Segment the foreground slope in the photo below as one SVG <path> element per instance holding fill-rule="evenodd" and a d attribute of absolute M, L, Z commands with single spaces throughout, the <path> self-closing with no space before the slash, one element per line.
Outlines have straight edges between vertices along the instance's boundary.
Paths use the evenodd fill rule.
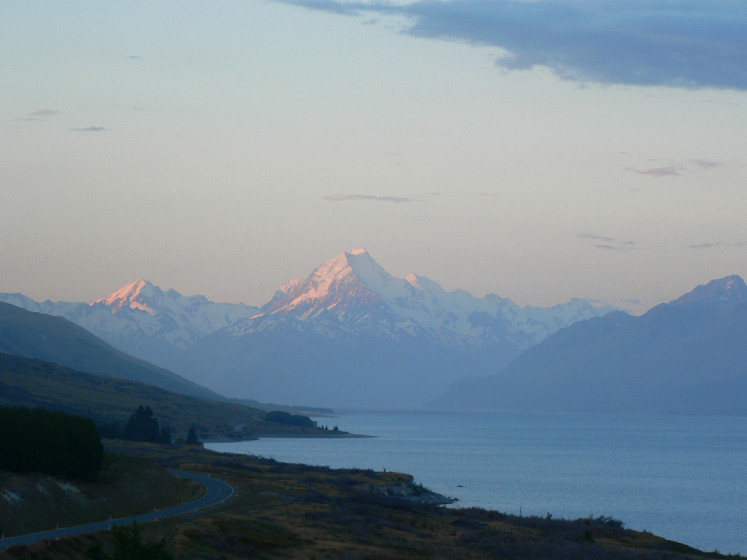
<path fill-rule="evenodd" d="M 680 414 L 747 414 L 747 298 L 747 287 L 739 276 L 730 276 L 698 287 L 675 301 L 655 307 L 639 318 L 617 313 L 581 322 L 560 331 L 526 352 L 499 373 L 488 377 L 467 379 L 455 384 L 433 404 L 449 408 L 554 411 L 669 413 Z"/>
<path fill-rule="evenodd" d="M 30 312 L 10 304 L 0 302 L 0 352 L 52 362 L 81 371 L 140 382 L 187 395 L 220 400 L 224 397 L 166 370 L 130 356 L 112 347 L 84 329 L 63 318 L 39 313 Z"/>
<path fill-rule="evenodd" d="M 141 405 L 150 407 L 161 424 L 170 426 L 174 436 L 185 436 L 189 427 L 195 425 L 200 438 L 207 440 L 230 439 L 247 439 L 262 435 L 325 435 L 315 428 L 302 428 L 266 421 L 264 411 L 241 405 L 187 396 L 140 383 L 80 372 L 51 363 L 0 353 L 0 406 L 15 406 L 38 407 L 69 412 L 92 418 L 101 425 L 116 422 L 123 425 L 135 409 Z"/>

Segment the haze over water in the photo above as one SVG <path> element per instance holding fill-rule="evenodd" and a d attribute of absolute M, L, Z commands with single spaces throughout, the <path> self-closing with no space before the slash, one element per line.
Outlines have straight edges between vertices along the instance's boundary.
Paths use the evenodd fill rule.
<path fill-rule="evenodd" d="M 286 461 L 329 466 L 383 469 L 412 473 L 417 481 L 436 491 L 459 499 L 455 507 L 484 507 L 508 513 L 571 518 L 606 515 L 622 520 L 628 528 L 643 530 L 708 551 L 717 549 L 723 553 L 747 553 L 747 536 L 743 520 L 747 519 L 747 487 L 744 480 L 747 461 L 747 418 L 728 417 L 581 416 L 470 414 L 364 413 L 319 419 L 320 423 L 355 433 L 374 434 L 377 438 L 353 439 L 266 439 L 248 442 L 209 444 L 210 449 L 254 454 Z"/>

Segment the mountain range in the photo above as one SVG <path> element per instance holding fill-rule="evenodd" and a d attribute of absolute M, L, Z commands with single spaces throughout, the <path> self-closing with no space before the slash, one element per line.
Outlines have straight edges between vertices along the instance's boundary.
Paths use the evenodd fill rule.
<path fill-rule="evenodd" d="M 747 286 L 740 276 L 729 276 L 698 287 L 674 301 L 656 306 L 639 318 L 618 312 L 580 322 L 559 331 L 525 352 L 501 371 L 489 376 L 459 380 L 443 395 L 432 403 L 436 408 L 510 410 L 556 412 L 591 412 L 747 415 Z"/>
<path fill-rule="evenodd" d="M 389 274 L 363 249 L 341 254 L 321 264 L 305 279 L 292 280 L 281 287 L 270 301 L 261 307 L 213 302 L 202 296 L 185 297 L 173 290 L 164 291 L 146 280 L 139 280 L 93 302 L 37 302 L 21 294 L 0 294 L 0 300 L 35 312 L 61 316 L 82 327 L 122 351 L 172 371 L 218 393 L 273 402 L 329 406 L 393 408 L 423 404 L 439 396 L 454 381 L 467 375 L 486 375 L 495 372 L 526 350 L 559 330 L 580 320 L 607 315 L 613 308 L 578 299 L 549 308 L 522 306 L 492 294 L 479 298 L 461 290 L 447 292 L 432 280 L 412 274 L 400 279 Z"/>

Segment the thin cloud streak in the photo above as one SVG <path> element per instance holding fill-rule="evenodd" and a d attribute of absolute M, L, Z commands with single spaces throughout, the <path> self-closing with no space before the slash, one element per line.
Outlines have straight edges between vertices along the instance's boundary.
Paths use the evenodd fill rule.
<path fill-rule="evenodd" d="M 54 110 L 50 109 L 40 109 L 30 113 L 25 116 L 20 118 L 19 120 L 24 121 L 37 121 L 45 119 L 59 114 L 59 111 Z"/>
<path fill-rule="evenodd" d="M 332 194 L 322 197 L 326 200 L 334 202 L 349 201 L 371 201 L 397 203 L 404 203 L 413 202 L 414 199 L 405 197 L 385 196 L 381 196 L 361 194 Z"/>
<path fill-rule="evenodd" d="M 289 4 L 346 15 L 380 14 L 405 16 L 411 23 L 403 32 L 416 36 L 434 39 L 461 41 L 476 45 L 498 47 L 506 53 L 495 60 L 498 67 L 511 71 L 546 67 L 563 80 L 609 84 L 648 85 L 693 88 L 705 87 L 747 90 L 747 2 L 729 2 L 717 0 L 651 0 L 640 2 L 560 0 L 525 1 L 509 0 L 424 0 L 402 5 L 381 2 L 346 2 L 338 0 L 280 0 Z"/>
<path fill-rule="evenodd" d="M 70 129 L 77 132 L 99 132 L 108 130 L 107 128 L 99 126 L 89 126 L 91 127 L 79 128 Z"/>
<path fill-rule="evenodd" d="M 676 176 L 680 176 L 681 167 L 677 165 L 670 166 L 653 168 L 642 170 L 637 169 L 628 167 L 626 170 L 639 174 L 655 177 Z"/>
<path fill-rule="evenodd" d="M 622 241 L 607 236 L 591 233 L 580 233 L 575 236 L 580 239 L 590 240 L 590 241 L 595 242 L 592 247 L 596 249 L 599 249 L 607 251 L 614 251 L 637 250 L 636 244 L 633 240 Z"/>
<path fill-rule="evenodd" d="M 610 242 L 614 241 L 614 238 L 606 237 L 601 235 L 586 233 L 580 233 L 576 235 L 579 238 L 586 239 L 590 239 L 599 241 Z"/>
<path fill-rule="evenodd" d="M 747 247 L 747 242 L 703 242 L 703 243 L 690 244 L 687 248 L 697 250 L 705 250 L 712 249 L 720 247 L 729 247 L 741 249 Z"/>
<path fill-rule="evenodd" d="M 712 160 L 694 159 L 681 163 L 673 163 L 669 165 L 641 169 L 629 166 L 624 169 L 627 171 L 656 178 L 663 177 L 679 176 L 686 174 L 702 171 L 710 171 L 718 168 L 738 165 L 738 162 L 725 162 Z M 658 160 L 648 160 L 652 162 Z"/>

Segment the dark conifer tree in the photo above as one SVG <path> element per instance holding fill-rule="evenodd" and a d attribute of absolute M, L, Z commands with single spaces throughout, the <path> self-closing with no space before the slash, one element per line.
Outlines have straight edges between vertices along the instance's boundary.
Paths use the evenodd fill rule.
<path fill-rule="evenodd" d="M 193 423 L 188 430 L 187 436 L 185 442 L 186 444 L 191 445 L 200 445 L 201 443 L 197 436 L 196 427 Z"/>
<path fill-rule="evenodd" d="M 130 417 L 124 429 L 124 439 L 133 441 L 154 442 L 158 442 L 160 437 L 160 433 L 157 419 L 154 416 L 152 409 L 147 406 L 140 405 Z"/>
<path fill-rule="evenodd" d="M 169 425 L 163 425 L 160 431 L 159 442 L 163 444 L 168 445 L 172 443 L 172 438 L 171 429 Z"/>

